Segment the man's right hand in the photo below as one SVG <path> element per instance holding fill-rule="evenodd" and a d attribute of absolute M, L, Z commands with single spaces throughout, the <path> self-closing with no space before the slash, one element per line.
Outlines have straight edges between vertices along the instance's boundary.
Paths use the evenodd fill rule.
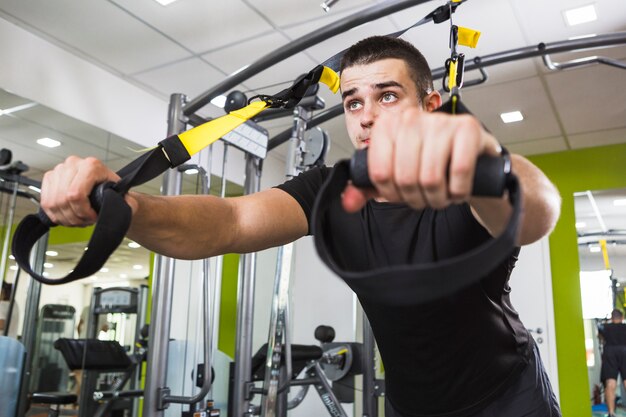
<path fill-rule="evenodd" d="M 52 221 L 56 224 L 67 226 L 86 226 L 94 223 L 97 219 L 97 214 L 91 206 L 89 200 L 89 194 L 97 184 L 109 181 L 116 182 L 120 180 L 119 176 L 108 168 L 98 159 L 90 157 L 84 159 L 74 156 L 70 156 L 64 162 L 59 164 L 52 170 L 45 173 L 42 181 L 41 198 L 41 207 Z M 127 195 L 126 200 L 135 213 L 137 205 L 136 200 L 132 197 Z"/>

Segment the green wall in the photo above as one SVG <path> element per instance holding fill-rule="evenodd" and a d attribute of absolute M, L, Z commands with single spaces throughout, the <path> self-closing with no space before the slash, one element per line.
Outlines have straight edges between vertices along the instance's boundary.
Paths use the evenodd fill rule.
<path fill-rule="evenodd" d="M 563 199 L 561 216 L 550 238 L 550 251 L 558 364 L 560 399 L 564 416 L 591 416 L 590 396 L 586 363 L 579 275 L 579 263 L 573 193 L 579 191 L 618 188 L 626 187 L 626 145 L 615 145 L 533 156 L 528 158 L 545 172 L 558 188 Z"/>
<path fill-rule="evenodd" d="M 237 316 L 237 297 L 239 258 L 241 257 L 237 254 L 228 254 L 224 256 L 220 305 L 218 349 L 233 359 L 235 355 L 236 330 Z"/>

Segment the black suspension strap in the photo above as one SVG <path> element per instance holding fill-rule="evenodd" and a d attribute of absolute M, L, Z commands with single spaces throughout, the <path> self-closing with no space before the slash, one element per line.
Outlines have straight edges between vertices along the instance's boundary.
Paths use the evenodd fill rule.
<path fill-rule="evenodd" d="M 508 152 L 504 151 L 502 157 L 481 156 L 477 161 L 472 194 L 476 196 L 487 196 L 498 197 L 508 191 L 508 199 L 513 209 L 508 224 L 501 235 L 462 255 L 433 263 L 396 265 L 364 271 L 354 271 L 345 269 L 334 255 L 334 236 L 342 230 L 331 230 L 329 218 L 332 208 L 341 207 L 341 196 L 346 185 L 351 181 L 357 186 L 364 188 L 373 187 L 367 173 L 367 150 L 360 150 L 349 160 L 340 161 L 334 168 L 331 175 L 326 181 L 316 199 L 313 212 L 313 223 L 312 227 L 316 248 L 320 257 L 329 268 L 338 275 L 360 296 L 391 305 L 415 305 L 424 303 L 449 295 L 482 279 L 513 253 L 521 215 L 522 197 L 517 177 L 512 173 Z M 460 100 L 453 104 L 450 99 L 438 111 L 460 114 L 469 113 Z M 359 216 L 359 212 L 352 215 Z"/>

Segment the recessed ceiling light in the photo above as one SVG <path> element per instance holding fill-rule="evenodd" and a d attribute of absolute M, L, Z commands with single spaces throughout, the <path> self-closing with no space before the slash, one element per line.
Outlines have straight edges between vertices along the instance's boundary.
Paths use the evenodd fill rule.
<path fill-rule="evenodd" d="M 626 206 L 626 199 L 617 199 L 613 201 L 614 206 Z"/>
<path fill-rule="evenodd" d="M 58 256 L 58 252 L 53 250 L 49 250 L 44 253 L 48 256 L 49 256 L 53 257 Z"/>
<path fill-rule="evenodd" d="M 128 247 L 133 248 L 133 249 L 140 248 L 141 246 L 141 245 L 133 241 L 132 240 L 129 244 L 128 242 Z"/>
<path fill-rule="evenodd" d="M 601 247 L 598 245 L 590 245 L 589 247 L 589 251 L 593 253 L 601 252 Z"/>
<path fill-rule="evenodd" d="M 563 12 L 567 25 L 572 26 L 593 21 L 597 20 L 597 15 L 595 6 L 592 4 L 585 6 L 581 7 L 567 10 Z"/>
<path fill-rule="evenodd" d="M 211 100 L 210 103 L 220 108 L 224 108 L 226 101 L 226 96 L 222 95 L 219 95 Z"/>
<path fill-rule="evenodd" d="M 504 123 L 511 123 L 515 122 L 522 121 L 524 118 L 521 112 L 519 111 L 513 111 L 511 112 L 501 113 L 500 116 L 501 118 Z"/>
<path fill-rule="evenodd" d="M 172 3 L 177 0 L 154 0 L 158 3 L 164 6 L 166 6 Z"/>
<path fill-rule="evenodd" d="M 104 267 L 100 269 L 100 272 L 107 273 L 105 272 L 109 272 L 109 269 L 105 267 Z"/>
<path fill-rule="evenodd" d="M 51 263 L 47 262 L 43 264 L 44 268 L 52 268 L 55 266 Z"/>
<path fill-rule="evenodd" d="M 586 223 L 584 222 L 577 222 L 576 221 L 575 226 L 577 229 L 580 228 L 584 228 L 586 227 Z"/>
<path fill-rule="evenodd" d="M 143 268 L 143 266 L 139 264 L 135 264 L 137 265 L 133 265 L 133 269 L 138 270 L 144 269 Z"/>
<path fill-rule="evenodd" d="M 41 145 L 46 147 L 53 148 L 57 147 L 61 145 L 61 142 L 47 137 L 45 137 L 37 140 L 36 142 Z"/>
<path fill-rule="evenodd" d="M 128 278 L 128 275 L 124 273 L 120 274 L 119 277 L 123 279 Z"/>
<path fill-rule="evenodd" d="M 190 175 L 194 175 L 198 174 L 199 170 L 196 168 L 192 168 L 185 170 L 185 174 Z"/>

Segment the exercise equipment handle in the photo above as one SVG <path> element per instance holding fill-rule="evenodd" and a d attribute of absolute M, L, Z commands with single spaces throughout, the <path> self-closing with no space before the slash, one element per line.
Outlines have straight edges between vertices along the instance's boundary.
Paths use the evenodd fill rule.
<path fill-rule="evenodd" d="M 113 188 L 115 184 L 114 182 L 104 182 L 96 185 L 92 190 L 89 196 L 89 200 L 92 207 L 98 214 L 102 206 L 105 191 L 110 188 Z M 37 215 L 43 224 L 48 227 L 53 227 L 58 225 L 52 221 L 44 211 L 40 208 Z"/>
<path fill-rule="evenodd" d="M 485 155 L 480 155 L 477 160 L 472 190 L 472 196 L 493 197 L 501 197 L 506 189 L 507 176 L 510 172 L 510 163 L 506 157 L 499 156 L 497 157 Z M 361 188 L 375 188 L 369 177 L 367 160 L 368 148 L 356 150 L 350 161 L 350 177 L 354 186 Z"/>

